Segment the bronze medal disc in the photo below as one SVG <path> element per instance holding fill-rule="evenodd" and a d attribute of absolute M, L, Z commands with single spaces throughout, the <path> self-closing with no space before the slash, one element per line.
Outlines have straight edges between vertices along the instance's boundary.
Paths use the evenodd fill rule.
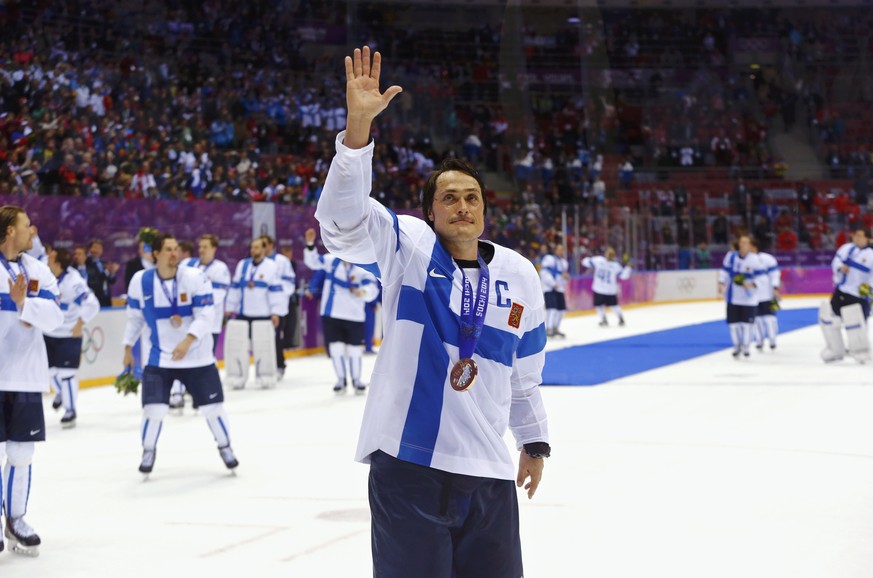
<path fill-rule="evenodd" d="M 255 285 L 253 281 L 250 281 L 247 286 L 250 288 L 250 289 L 255 287 Z"/>
<path fill-rule="evenodd" d="M 450 374 L 450 385 L 456 391 L 462 392 L 467 390 L 475 383 L 478 373 L 478 367 L 474 360 L 470 358 L 464 358 L 455 363 Z"/>
<path fill-rule="evenodd" d="M 170 317 L 170 321 L 171 325 L 175 328 L 177 328 L 181 327 L 182 323 L 182 317 L 179 315 L 174 315 Z"/>

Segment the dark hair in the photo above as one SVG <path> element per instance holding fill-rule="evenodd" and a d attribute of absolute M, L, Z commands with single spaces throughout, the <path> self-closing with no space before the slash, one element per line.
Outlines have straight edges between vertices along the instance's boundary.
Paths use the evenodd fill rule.
<path fill-rule="evenodd" d="M 87 247 L 87 248 L 90 252 L 91 247 L 95 245 L 96 244 L 103 245 L 103 241 L 100 239 L 95 238 L 90 241 Z"/>
<path fill-rule="evenodd" d="M 275 246 L 275 240 L 269 235 L 265 234 L 260 236 L 260 239 L 264 241 L 267 245 L 271 245 Z"/>
<path fill-rule="evenodd" d="M 164 242 L 170 239 L 175 239 L 174 235 L 167 233 L 159 233 L 154 236 L 151 245 L 154 252 L 159 252 L 162 250 Z"/>
<path fill-rule="evenodd" d="M 750 242 L 753 248 L 759 248 L 759 243 L 757 239 L 753 237 L 750 237 Z"/>
<path fill-rule="evenodd" d="M 72 261 L 72 254 L 68 249 L 64 248 L 54 248 L 55 257 L 55 261 L 61 268 L 64 272 L 71 265 Z"/>
<path fill-rule="evenodd" d="M 199 237 L 200 241 L 206 240 L 213 246 L 211 247 L 218 248 L 219 240 L 217 236 L 212 234 L 204 234 Z"/>
<path fill-rule="evenodd" d="M 869 237 L 869 233 L 865 227 L 855 227 L 857 228 L 853 228 L 853 234 L 856 233 L 863 233 L 865 237 Z"/>
<path fill-rule="evenodd" d="M 487 199 L 485 195 L 485 187 L 482 178 L 477 170 L 465 161 L 454 158 L 449 158 L 444 160 L 439 168 L 431 172 L 424 186 L 422 193 L 421 205 L 423 217 L 430 227 L 433 228 L 434 224 L 428 215 L 432 208 L 438 178 L 445 172 L 456 171 L 464 173 L 472 177 L 476 180 L 481 192 L 483 201 L 483 215 L 487 213 Z"/>
<path fill-rule="evenodd" d="M 20 207 L 12 205 L 6 205 L 1 207 L 0 208 L 0 243 L 5 242 L 8 228 L 16 226 L 19 214 L 25 213 L 24 209 Z"/>
<path fill-rule="evenodd" d="M 189 241 L 180 241 L 179 244 L 180 250 L 189 254 L 193 255 L 195 247 L 193 243 Z"/>

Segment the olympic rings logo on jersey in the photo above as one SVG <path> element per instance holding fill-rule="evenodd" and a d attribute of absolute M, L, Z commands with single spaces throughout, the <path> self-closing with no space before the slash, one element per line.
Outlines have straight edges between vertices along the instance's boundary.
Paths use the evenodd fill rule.
<path fill-rule="evenodd" d="M 677 287 L 680 293 L 692 293 L 696 286 L 696 278 L 689 276 L 678 277 L 677 283 Z"/>
<path fill-rule="evenodd" d="M 105 344 L 105 338 L 103 330 L 99 325 L 91 329 L 83 328 L 83 336 L 82 355 L 86 362 L 90 364 L 94 363 Z"/>

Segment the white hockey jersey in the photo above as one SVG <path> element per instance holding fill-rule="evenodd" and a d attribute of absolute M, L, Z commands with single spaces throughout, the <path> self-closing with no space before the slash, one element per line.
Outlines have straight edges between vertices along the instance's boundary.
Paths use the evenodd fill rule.
<path fill-rule="evenodd" d="M 275 253 L 267 257 L 276 263 L 278 269 L 282 287 L 287 301 L 296 290 L 296 274 L 290 261 L 287 257 L 280 253 Z"/>
<path fill-rule="evenodd" d="M 378 282 L 375 276 L 367 271 L 330 254 L 319 255 L 315 248 L 311 249 L 307 248 L 304 252 L 304 263 L 312 270 L 322 270 L 326 272 L 322 293 L 320 309 L 321 316 L 357 322 L 363 322 L 365 318 L 365 304 L 372 301 L 378 297 Z M 354 294 L 355 289 L 362 292 L 361 296 Z"/>
<path fill-rule="evenodd" d="M 619 279 L 624 280 L 629 279 L 632 271 L 629 266 L 624 266 L 614 260 L 607 260 L 604 256 L 585 257 L 582 262 L 583 267 L 594 269 L 592 289 L 593 292 L 602 295 L 617 295 L 619 287 L 618 282 Z"/>
<path fill-rule="evenodd" d="M 20 312 L 11 296 L 9 289 L 10 275 L 5 266 L 0 265 L 0 391 L 48 392 L 50 379 L 44 333 L 54 330 L 63 323 L 64 317 L 58 302 L 59 298 L 57 280 L 46 265 L 27 254 L 21 254 L 16 262 L 6 262 L 15 277 L 24 274 L 29 288 L 24 304 Z"/>
<path fill-rule="evenodd" d="M 548 441 L 547 419 L 539 389 L 545 354 L 544 298 L 534 265 L 515 252 L 495 245 L 490 263 L 489 299 L 482 332 L 473 356 L 480 370 L 474 387 L 460 394 L 449 386 L 450 370 L 459 359 L 459 343 L 462 272 L 425 221 L 409 216 L 398 216 L 370 197 L 374 142 L 357 151 L 343 146 L 341 132 L 336 140 L 336 151 L 316 213 L 325 245 L 332 254 L 356 264 L 378 276 L 383 286 L 384 337 L 371 380 L 356 457 L 365 463 L 377 449 L 403 460 L 449 472 L 508 480 L 515 479 L 517 469 L 502 437 L 509 426 L 520 449 L 525 442 Z"/>
<path fill-rule="evenodd" d="M 569 269 L 568 259 L 560 258 L 555 255 L 548 254 L 543 256 L 540 262 L 540 277 L 542 288 L 544 292 L 556 291 L 561 292 L 565 292 L 566 280 L 564 275 Z"/>
<path fill-rule="evenodd" d="M 276 262 L 267 258 L 262 259 L 260 263 L 255 264 L 252 258 L 245 258 L 238 263 L 227 297 L 226 306 L 226 311 L 248 317 L 261 318 L 277 315 L 282 317 L 288 314 L 288 300 L 281 284 L 281 276 Z"/>
<path fill-rule="evenodd" d="M 100 312 L 100 305 L 96 297 L 90 289 L 85 281 L 75 268 L 70 267 L 57 279 L 60 297 L 60 307 L 64 316 L 64 323 L 56 329 L 45 333 L 48 337 L 63 338 L 72 337 L 72 330 L 80 318 L 85 323 L 89 322 Z"/>
<path fill-rule="evenodd" d="M 757 306 L 758 302 L 757 286 L 768 281 L 763 278 L 763 267 L 757 255 L 753 253 L 749 253 L 743 258 L 738 251 L 730 251 L 725 256 L 722 269 L 719 273 L 719 282 L 725 286 L 726 302 L 730 304 L 744 306 Z M 742 284 L 735 282 L 740 278 L 744 280 Z"/>
<path fill-rule="evenodd" d="M 873 268 L 873 247 L 860 248 L 853 243 L 846 243 L 838 249 L 831 265 L 834 276 L 835 288 L 842 292 L 860 298 L 859 289 L 860 284 L 873 284 L 873 276 L 871 272 Z M 844 274 L 841 270 L 843 265 L 848 266 L 848 272 Z"/>
<path fill-rule="evenodd" d="M 187 261 L 186 265 L 190 267 L 197 268 L 205 274 L 212 284 L 215 316 L 211 332 L 215 334 L 221 333 L 225 309 L 225 304 L 231 281 L 231 276 L 228 266 L 222 260 L 214 259 L 207 265 L 202 264 L 199 258 L 193 258 Z"/>
<path fill-rule="evenodd" d="M 758 252 L 757 255 L 761 265 L 761 274 L 758 278 L 756 289 L 757 299 L 759 303 L 770 301 L 774 300 L 774 290 L 781 286 L 781 273 L 777 261 L 773 255 L 763 252 Z"/>
<path fill-rule="evenodd" d="M 212 285 L 204 273 L 195 268 L 179 266 L 175 278 L 163 280 L 155 268 L 135 273 L 131 281 L 128 294 L 127 313 L 128 319 L 123 339 L 123 345 L 133 345 L 145 330 L 144 342 L 149 349 L 146 365 L 167 368 L 184 368 L 203 367 L 214 363 L 212 330 L 214 313 Z M 189 334 L 196 338 L 183 360 L 172 360 L 172 351 Z M 174 297 L 176 301 L 175 312 L 183 318 L 180 327 L 173 327 L 171 317 L 174 313 L 173 301 Z"/>

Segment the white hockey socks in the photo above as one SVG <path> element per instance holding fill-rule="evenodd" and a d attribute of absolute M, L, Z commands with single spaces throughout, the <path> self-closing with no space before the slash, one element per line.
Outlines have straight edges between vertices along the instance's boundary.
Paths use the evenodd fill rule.
<path fill-rule="evenodd" d="M 743 351 L 748 354 L 752 338 L 754 327 L 754 323 L 741 323 L 741 332 L 740 332 Z"/>
<path fill-rule="evenodd" d="M 345 383 L 346 379 L 346 367 L 345 362 L 346 344 L 341 342 L 333 342 L 328 345 L 328 351 L 336 373 L 338 381 L 341 383 Z"/>
<path fill-rule="evenodd" d="M 7 518 L 18 518 L 26 515 L 31 483 L 32 460 L 35 448 L 34 442 L 20 442 L 8 441 L 6 445 L 7 462 L 3 472 L 3 482 L 0 486 L 4 489 L 2 500 Z"/>
<path fill-rule="evenodd" d="M 612 307 L 612 311 L 617 315 L 619 320 L 621 321 L 623 320 L 623 316 L 622 311 L 620 306 L 616 305 Z"/>
<path fill-rule="evenodd" d="M 596 309 L 597 313 L 599 316 L 601 321 L 604 322 L 606 321 L 606 316 L 605 307 L 603 306 L 598 306 L 594 309 Z"/>
<path fill-rule="evenodd" d="M 168 405 L 164 404 L 148 404 L 143 407 L 143 417 L 141 431 L 142 445 L 144 449 L 150 450 L 154 450 L 161 432 L 162 422 L 168 413 Z"/>
<path fill-rule="evenodd" d="M 77 401 L 79 389 L 79 382 L 77 378 L 75 369 L 57 369 L 54 381 L 61 394 L 62 404 L 65 410 L 76 412 L 77 408 Z"/>
<path fill-rule="evenodd" d="M 362 370 L 363 346 L 357 345 L 347 345 L 346 348 L 348 355 L 350 373 L 354 384 L 360 383 Z"/>
<path fill-rule="evenodd" d="M 767 328 L 767 336 L 769 340 L 772 348 L 776 346 L 776 340 L 778 333 L 778 320 L 776 315 L 768 315 L 764 316 L 765 324 Z"/>
<path fill-rule="evenodd" d="M 735 349 L 740 349 L 742 342 L 742 328 L 740 323 L 729 323 L 729 329 L 732 343 Z"/>
<path fill-rule="evenodd" d="M 563 317 L 563 311 L 555 309 L 554 312 L 554 319 L 553 323 L 552 328 L 554 332 L 559 332 L 560 325 Z"/>
<path fill-rule="evenodd" d="M 555 309 L 547 309 L 545 319 L 547 332 L 550 336 L 557 327 L 555 320 L 555 313 L 558 311 Z"/>
<path fill-rule="evenodd" d="M 761 316 L 756 316 L 754 320 L 754 341 L 758 347 L 763 347 L 765 340 L 768 335 L 768 330 L 766 324 L 765 317 Z"/>
<path fill-rule="evenodd" d="M 222 403 L 215 403 L 199 407 L 200 412 L 205 418 L 219 448 L 223 448 L 230 445 L 229 430 L 229 421 Z"/>

